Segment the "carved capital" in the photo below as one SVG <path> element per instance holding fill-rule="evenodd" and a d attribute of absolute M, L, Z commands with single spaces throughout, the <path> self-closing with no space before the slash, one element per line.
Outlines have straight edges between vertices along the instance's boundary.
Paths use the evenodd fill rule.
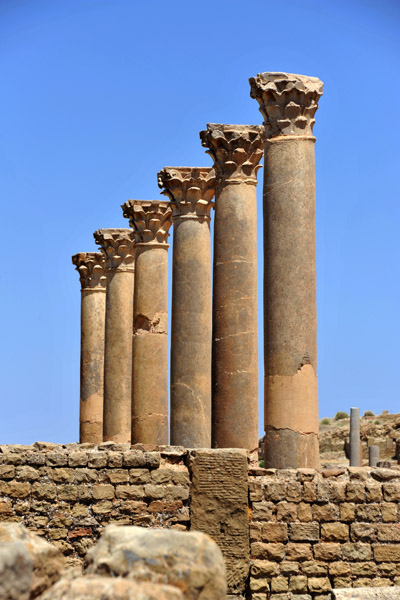
<path fill-rule="evenodd" d="M 134 271 L 135 248 L 135 244 L 132 231 L 128 229 L 111 228 L 113 229 L 100 229 L 93 233 L 96 244 L 100 246 L 105 258 L 105 266 L 106 270 L 130 271 Z"/>
<path fill-rule="evenodd" d="M 169 197 L 171 201 L 174 218 L 189 218 L 210 219 L 210 211 L 213 204 L 212 200 L 215 193 L 215 171 L 211 168 L 203 167 L 166 167 L 158 173 L 158 184 L 161 189 L 164 188 L 162 193 Z"/>
<path fill-rule="evenodd" d="M 214 159 L 214 166 L 218 183 L 224 182 L 231 183 L 257 183 L 257 172 L 260 167 L 259 162 L 263 154 L 263 126 L 243 125 L 207 124 L 207 130 L 199 132 L 202 146 L 208 148 L 207 153 Z"/>
<path fill-rule="evenodd" d="M 296 74 L 264 72 L 249 80 L 251 88 L 250 95 L 257 100 L 260 106 L 259 111 L 263 114 L 266 139 L 282 135 L 312 136 L 313 127 L 315 122 L 314 116 L 318 106 L 318 101 L 323 92 L 323 82 L 316 77 L 310 77 Z"/>
<path fill-rule="evenodd" d="M 106 291 L 106 285 L 105 262 L 104 257 L 101 253 L 91 252 L 86 253 L 79 253 L 72 256 L 72 262 L 75 266 L 79 274 L 81 286 L 81 290 L 90 289 L 95 289 L 99 291 Z"/>
<path fill-rule="evenodd" d="M 164 246 L 168 247 L 167 241 L 169 236 L 168 232 L 171 226 L 172 208 L 169 202 L 155 200 L 151 201 L 128 200 L 122 207 L 124 217 L 128 218 L 130 226 L 133 228 L 133 236 L 136 244 L 141 245 L 143 244 L 148 245 Z"/>

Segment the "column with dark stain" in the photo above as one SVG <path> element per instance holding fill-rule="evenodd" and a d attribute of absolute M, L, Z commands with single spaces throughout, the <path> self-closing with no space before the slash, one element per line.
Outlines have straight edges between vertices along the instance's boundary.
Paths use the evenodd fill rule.
<path fill-rule="evenodd" d="M 133 313 L 134 271 L 135 247 L 132 230 L 128 229 L 100 229 L 94 233 L 96 243 L 100 245 L 105 256 L 105 264 L 107 276 L 106 320 L 105 329 L 104 395 L 104 410 L 103 433 L 104 441 L 113 441 L 121 443 L 131 442 L 132 379 L 132 347 Z"/>
<path fill-rule="evenodd" d="M 215 178 L 213 168 L 166 167 L 158 174 L 159 184 L 171 201 L 173 212 L 173 268 L 172 291 L 170 413 L 170 444 L 193 448 L 209 448 L 211 444 L 211 261 L 210 234 L 210 212 L 214 194 Z"/>
<path fill-rule="evenodd" d="M 134 317 L 133 334 L 133 369 L 132 378 L 133 396 L 132 419 L 132 443 L 141 443 L 161 445 L 168 444 L 168 246 L 168 232 L 171 225 L 172 208 L 169 202 L 129 200 L 122 207 L 124 216 L 128 218 L 133 231 L 137 251 L 135 275 Z"/>
<path fill-rule="evenodd" d="M 322 94 L 323 84 L 318 78 L 284 73 L 262 73 L 250 79 L 251 94 L 259 103 L 265 126 L 264 167 L 264 349 L 265 375 L 265 467 L 319 467 L 316 323 L 315 177 L 314 138 L 312 132 L 319 98 Z"/>
<path fill-rule="evenodd" d="M 89 443 L 98 444 L 103 441 L 103 407 L 104 385 L 104 347 L 105 327 L 106 281 L 104 258 L 100 253 L 91 252 L 87 253 L 78 253 L 71 258 L 79 274 L 81 286 L 81 348 L 80 371 L 80 400 L 79 437 L 80 443 Z"/>
<path fill-rule="evenodd" d="M 257 172 L 262 154 L 262 127 L 246 125 L 207 124 L 207 130 L 200 133 L 202 144 L 213 158 L 216 178 L 214 234 L 212 366 L 212 444 L 214 448 L 240 448 L 255 449 L 258 445 L 258 356 L 257 279 L 257 203 L 256 198 Z"/>

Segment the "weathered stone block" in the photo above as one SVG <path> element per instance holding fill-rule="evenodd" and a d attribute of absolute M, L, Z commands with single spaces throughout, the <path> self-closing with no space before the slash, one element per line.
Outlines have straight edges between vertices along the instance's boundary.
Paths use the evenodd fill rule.
<path fill-rule="evenodd" d="M 353 523 L 351 526 L 351 540 L 354 541 L 360 540 L 363 541 L 374 541 L 376 538 L 376 527 L 374 524 L 366 523 Z"/>
<path fill-rule="evenodd" d="M 348 483 L 346 487 L 346 500 L 350 502 L 360 503 L 365 501 L 365 495 L 366 497 L 365 488 L 365 484 L 361 483 Z"/>
<path fill-rule="evenodd" d="M 319 522 L 334 521 L 339 520 L 339 509 L 338 505 L 335 505 L 331 503 L 325 504 L 317 504 L 313 505 L 312 509 L 313 519 Z"/>
<path fill-rule="evenodd" d="M 350 562 L 355 561 L 368 561 L 372 559 L 372 550 L 370 545 L 365 543 L 349 543 L 342 544 L 342 551 L 343 559 Z"/>
<path fill-rule="evenodd" d="M 349 538 L 349 525 L 342 523 L 326 523 L 321 525 L 321 538 L 325 541 L 347 541 Z"/>
<path fill-rule="evenodd" d="M 303 502 L 300 502 L 297 507 L 297 517 L 299 521 L 304 522 L 309 522 L 313 520 L 312 509 L 311 505 L 307 503 Z"/>
<path fill-rule="evenodd" d="M 271 502 L 254 502 L 252 506 L 253 516 L 253 520 L 258 521 L 268 521 L 272 519 L 274 504 Z"/>
<path fill-rule="evenodd" d="M 317 562 L 313 560 L 304 562 L 301 566 L 302 573 L 308 576 L 325 576 L 328 572 L 328 565 L 324 563 Z"/>
<path fill-rule="evenodd" d="M 329 566 L 329 574 L 332 576 L 350 576 L 351 574 L 351 568 L 349 563 L 341 561 L 337 561 L 339 562 L 332 562 Z"/>
<path fill-rule="evenodd" d="M 387 522 L 396 522 L 398 519 L 398 507 L 396 503 L 383 502 L 380 506 L 382 517 L 382 521 Z"/>
<path fill-rule="evenodd" d="M 256 542 L 251 545 L 251 556 L 255 558 L 264 558 L 270 560 L 274 560 L 279 561 L 283 559 L 285 554 L 285 545 L 281 543 L 262 543 Z"/>
<path fill-rule="evenodd" d="M 341 547 L 339 543 L 321 543 L 319 544 L 315 544 L 313 548 L 314 552 L 314 556 L 316 560 L 329 561 L 333 561 L 341 559 Z"/>
<path fill-rule="evenodd" d="M 266 560 L 256 560 L 251 560 L 251 569 L 250 567 L 251 576 L 257 578 L 267 578 L 275 576 L 279 574 L 279 567 L 277 563 Z"/>
<path fill-rule="evenodd" d="M 291 523 L 289 526 L 289 536 L 291 541 L 319 541 L 319 523 Z"/>
<path fill-rule="evenodd" d="M 264 496 L 265 500 L 274 502 L 278 502 L 286 499 L 286 483 L 281 481 L 269 481 L 264 484 Z"/>
<path fill-rule="evenodd" d="M 289 591 L 295 592 L 296 594 L 300 592 L 306 592 L 307 590 L 307 577 L 302 575 L 295 575 L 290 577 L 289 582 Z"/>
<path fill-rule="evenodd" d="M 228 589 L 229 593 L 244 591 L 249 567 L 249 534 L 247 452 L 239 450 L 195 450 L 190 454 L 189 467 L 192 481 L 191 488 L 191 529 L 202 531 L 212 537 L 217 543 L 222 551 L 227 567 L 227 577 Z M 268 559 L 268 554 L 259 557 Z"/>
<path fill-rule="evenodd" d="M 76 451 L 78 452 L 72 452 L 69 454 L 68 461 L 68 465 L 71 467 L 82 467 L 87 465 L 88 461 L 88 456 L 86 452 L 82 452 Z"/>
<path fill-rule="evenodd" d="M 383 545 L 379 544 L 375 544 L 373 547 L 374 559 L 378 562 L 400 562 L 400 544 L 389 544 Z"/>
<path fill-rule="evenodd" d="M 297 503 L 283 501 L 278 503 L 277 508 L 276 517 L 278 521 L 290 521 L 297 520 Z"/>
<path fill-rule="evenodd" d="M 288 578 L 280 576 L 277 576 L 271 579 L 271 591 L 276 593 L 280 593 L 288 591 L 289 585 Z"/>
<path fill-rule="evenodd" d="M 125 500 L 126 499 L 139 499 L 143 498 L 144 492 L 144 487 L 141 485 L 118 485 L 116 488 L 116 498 Z"/>
<path fill-rule="evenodd" d="M 312 554 L 311 545 L 307 543 L 295 543 L 289 542 L 286 547 L 286 560 L 300 561 L 299 562 L 312 560 Z"/>
<path fill-rule="evenodd" d="M 333 600 L 398 600 L 400 596 L 400 593 L 398 589 L 392 587 L 388 587 L 379 589 L 373 588 L 363 588 L 359 587 L 358 589 L 333 589 L 332 592 Z"/>
<path fill-rule="evenodd" d="M 93 498 L 97 500 L 102 500 L 113 499 L 114 497 L 114 488 L 112 485 L 106 484 L 98 484 L 93 486 Z"/>
<path fill-rule="evenodd" d="M 331 585 L 328 577 L 310 577 L 307 582 L 309 591 L 314 592 L 312 593 L 319 592 L 329 592 L 331 589 Z"/>
<path fill-rule="evenodd" d="M 288 527 L 286 523 L 263 523 L 261 528 L 262 534 L 262 539 L 266 542 L 283 542 L 288 540 Z"/>
<path fill-rule="evenodd" d="M 149 581 L 172 585 L 186 590 L 185 597 L 189 600 L 193 600 L 203 597 L 218 600 L 223 600 L 226 596 L 225 568 L 222 555 L 216 544 L 203 534 L 198 532 L 183 532 L 131 527 L 119 527 L 110 525 L 105 530 L 97 545 L 88 553 L 89 567 L 88 571 L 92 573 L 122 576 L 139 581 Z"/>
<path fill-rule="evenodd" d="M 400 523 L 392 523 L 388 525 L 382 523 L 378 523 L 376 527 L 377 527 L 378 539 L 381 542 L 400 542 Z"/>

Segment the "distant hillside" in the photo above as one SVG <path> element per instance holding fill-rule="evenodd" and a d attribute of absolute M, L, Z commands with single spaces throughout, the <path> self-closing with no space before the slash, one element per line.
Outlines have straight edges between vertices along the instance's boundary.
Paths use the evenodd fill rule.
<path fill-rule="evenodd" d="M 363 416 L 360 424 L 363 462 L 364 466 L 368 464 L 368 446 L 373 445 L 379 446 L 380 452 L 380 459 L 397 463 L 395 455 L 396 451 L 396 440 L 400 438 L 400 413 L 396 414 L 390 414 L 386 411 L 379 415 Z M 322 465 L 348 465 L 348 460 L 346 457 L 345 446 L 349 439 L 350 418 L 348 417 L 343 419 L 327 418 L 320 419 L 320 453 Z"/>

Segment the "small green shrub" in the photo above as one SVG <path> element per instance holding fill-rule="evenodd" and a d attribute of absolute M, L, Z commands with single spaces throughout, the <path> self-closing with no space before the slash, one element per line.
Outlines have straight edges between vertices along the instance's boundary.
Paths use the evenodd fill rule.
<path fill-rule="evenodd" d="M 262 461 L 259 461 L 259 467 L 264 468 L 264 460 L 260 460 Z"/>
<path fill-rule="evenodd" d="M 374 412 L 370 410 L 368 410 L 364 412 L 363 417 L 371 417 L 375 416 Z"/>
<path fill-rule="evenodd" d="M 378 425 L 382 423 L 381 422 L 380 420 L 376 420 L 375 419 L 374 424 Z"/>
<path fill-rule="evenodd" d="M 336 421 L 344 419 L 349 418 L 349 414 L 343 411 L 338 411 L 340 412 L 337 412 L 334 418 Z"/>
<path fill-rule="evenodd" d="M 331 419 L 329 418 L 322 418 L 320 422 L 321 425 L 329 425 L 331 421 Z"/>

